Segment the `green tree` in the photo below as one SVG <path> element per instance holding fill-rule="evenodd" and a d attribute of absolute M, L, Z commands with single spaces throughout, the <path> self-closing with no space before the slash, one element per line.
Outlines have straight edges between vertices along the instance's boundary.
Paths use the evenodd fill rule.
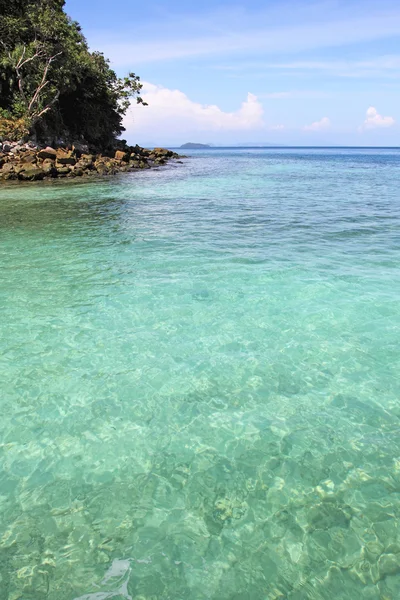
<path fill-rule="evenodd" d="M 90 52 L 79 25 L 64 13 L 64 0 L 0 0 L 0 95 L 0 115 L 5 123 L 24 123 L 25 131 L 40 138 L 85 139 L 91 146 L 102 148 L 112 145 L 123 130 L 122 119 L 133 97 L 139 103 L 143 103 L 140 93 L 142 86 L 139 77 L 131 72 L 127 78 L 118 78 L 101 52 Z"/>

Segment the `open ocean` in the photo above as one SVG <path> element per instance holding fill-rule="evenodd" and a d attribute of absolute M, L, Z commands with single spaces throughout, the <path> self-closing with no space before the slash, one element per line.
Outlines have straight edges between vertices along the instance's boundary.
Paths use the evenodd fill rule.
<path fill-rule="evenodd" d="M 189 160 L 160 169 L 96 180 L 0 186 L 0 600 L 398 600 L 400 587 L 400 149 L 244 149 L 191 150 Z"/>

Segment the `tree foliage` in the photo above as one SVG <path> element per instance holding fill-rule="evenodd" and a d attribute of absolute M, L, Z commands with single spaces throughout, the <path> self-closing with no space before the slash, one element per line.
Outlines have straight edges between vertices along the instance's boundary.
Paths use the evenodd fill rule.
<path fill-rule="evenodd" d="M 0 135 L 5 135 L 3 131 L 14 127 L 15 132 L 10 135 L 19 135 L 22 131 L 43 139 L 83 139 L 95 147 L 104 148 L 111 145 L 123 130 L 122 119 L 133 97 L 142 104 L 140 78 L 133 73 L 122 79 L 111 69 L 108 60 L 99 52 L 90 52 L 79 25 L 68 17 L 64 11 L 65 0 L 0 0 Z"/>

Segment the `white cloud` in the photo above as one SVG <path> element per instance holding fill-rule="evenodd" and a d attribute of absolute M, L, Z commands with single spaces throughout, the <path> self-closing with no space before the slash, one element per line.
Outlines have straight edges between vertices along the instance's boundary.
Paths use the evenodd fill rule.
<path fill-rule="evenodd" d="M 329 118 L 328 117 L 324 117 L 319 121 L 313 122 L 312 124 L 304 127 L 303 129 L 306 131 L 322 131 L 326 130 L 330 127 L 331 123 Z"/>
<path fill-rule="evenodd" d="M 216 105 L 205 105 L 192 101 L 186 94 L 179 90 L 174 90 L 144 82 L 141 96 L 149 105 L 145 107 L 139 105 L 132 107 L 124 121 L 127 133 L 141 137 L 174 140 L 198 132 L 204 133 L 208 132 L 253 131 L 264 127 L 263 116 L 263 107 L 255 95 L 248 93 L 247 97 L 238 110 L 231 112 L 226 112 Z"/>
<path fill-rule="evenodd" d="M 361 128 L 362 129 L 367 129 L 391 127 L 395 124 L 395 119 L 390 116 L 383 116 L 379 114 L 376 108 L 371 106 L 368 109 L 366 113 L 366 118 Z"/>

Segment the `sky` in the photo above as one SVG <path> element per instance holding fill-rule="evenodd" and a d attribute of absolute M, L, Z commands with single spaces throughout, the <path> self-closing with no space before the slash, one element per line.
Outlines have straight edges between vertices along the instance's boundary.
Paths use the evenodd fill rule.
<path fill-rule="evenodd" d="M 66 0 L 66 12 L 80 23 L 91 49 L 104 52 L 116 72 L 122 76 L 132 71 L 139 75 L 143 84 L 142 96 L 149 106 L 132 105 L 124 121 L 126 131 L 123 136 L 130 142 L 147 146 L 180 144 L 194 142 L 228 145 L 246 144 L 392 146 L 400 146 L 400 2 L 392 0 L 315 0 L 248 0 L 240 2 L 220 0 L 196 2 L 186 0 L 111 2 L 107 0 Z"/>

